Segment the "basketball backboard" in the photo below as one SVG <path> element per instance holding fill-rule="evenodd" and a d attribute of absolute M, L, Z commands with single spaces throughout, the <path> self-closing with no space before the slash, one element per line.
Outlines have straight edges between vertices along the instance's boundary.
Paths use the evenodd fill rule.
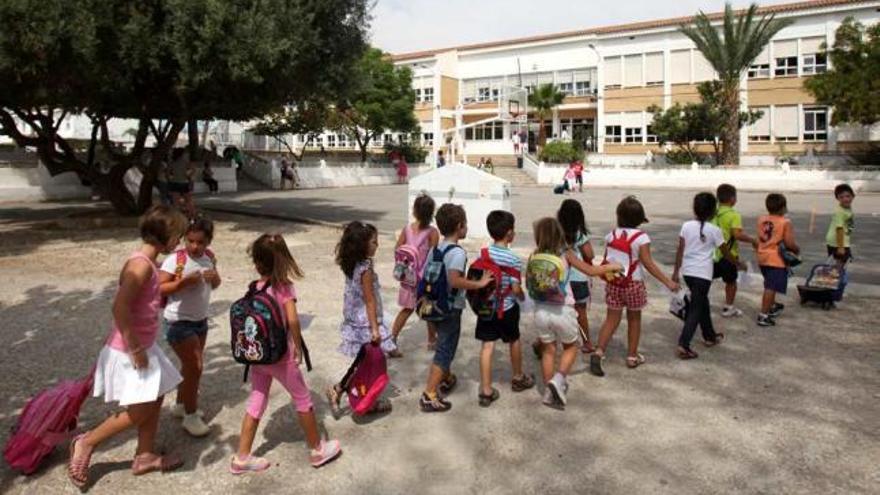
<path fill-rule="evenodd" d="M 498 110 L 499 118 L 506 121 L 516 121 L 523 122 L 526 120 L 528 112 L 528 92 L 525 88 L 514 86 L 501 86 L 498 102 Z"/>

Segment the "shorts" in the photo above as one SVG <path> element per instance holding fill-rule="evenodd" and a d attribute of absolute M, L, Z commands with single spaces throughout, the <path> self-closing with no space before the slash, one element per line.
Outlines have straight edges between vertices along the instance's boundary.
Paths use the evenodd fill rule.
<path fill-rule="evenodd" d="M 539 339 L 544 343 L 552 343 L 558 341 L 563 344 L 571 344 L 577 342 L 580 336 L 580 328 L 577 319 L 577 314 L 571 306 L 542 304 L 536 304 L 534 316 L 534 322 L 538 332 Z"/>
<path fill-rule="evenodd" d="M 516 342 L 520 337 L 519 322 L 520 324 L 520 308 L 518 304 L 514 304 L 510 309 L 505 310 L 503 317 L 499 320 L 496 315 L 490 320 L 484 320 L 478 319 L 476 327 L 476 339 L 485 342 L 492 342 L 500 339 L 505 343 L 509 343 Z"/>
<path fill-rule="evenodd" d="M 181 320 L 172 322 L 166 320 L 166 341 L 170 344 L 174 344 L 179 343 L 191 337 L 203 337 L 207 334 L 208 328 L 208 322 L 206 318 L 202 320 L 196 321 Z"/>
<path fill-rule="evenodd" d="M 736 284 L 738 277 L 738 270 L 737 266 L 726 258 L 722 258 L 722 259 L 714 263 L 713 274 L 713 279 L 720 278 L 727 284 Z"/>
<path fill-rule="evenodd" d="M 433 363 L 445 372 L 449 372 L 451 365 L 456 353 L 460 336 L 461 324 L 461 309 L 454 309 L 447 318 L 436 323 L 437 338 Z"/>
<path fill-rule="evenodd" d="M 789 272 L 787 268 L 772 267 L 766 266 L 759 266 L 764 279 L 764 289 L 773 291 L 782 294 L 786 294 L 787 289 L 788 277 Z"/>
<path fill-rule="evenodd" d="M 606 304 L 608 309 L 615 310 L 622 310 L 625 308 L 629 310 L 636 311 L 644 309 L 647 305 L 647 292 L 646 287 L 643 281 L 630 279 L 621 283 L 606 283 Z"/>
<path fill-rule="evenodd" d="M 589 300 L 590 296 L 590 285 L 589 281 L 571 281 L 570 284 L 571 292 L 576 304 L 585 304 Z"/>
<path fill-rule="evenodd" d="M 581 175 L 576 175 L 575 179 L 577 184 L 581 186 L 583 185 L 583 176 Z"/>
<path fill-rule="evenodd" d="M 191 184 L 188 182 L 168 182 L 168 191 L 171 193 L 183 194 L 187 194 L 191 192 Z"/>
<path fill-rule="evenodd" d="M 852 252 L 850 247 L 845 247 L 845 253 L 843 257 L 839 257 L 836 253 L 836 247 L 827 245 L 827 255 L 834 257 L 834 259 L 844 263 L 851 261 L 853 259 Z"/>

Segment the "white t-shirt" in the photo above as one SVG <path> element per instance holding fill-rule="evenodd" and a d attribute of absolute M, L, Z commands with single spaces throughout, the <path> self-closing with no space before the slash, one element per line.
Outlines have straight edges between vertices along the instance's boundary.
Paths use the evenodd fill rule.
<path fill-rule="evenodd" d="M 639 260 L 639 251 L 641 246 L 651 243 L 650 239 L 647 233 L 638 229 L 628 228 L 617 228 L 605 236 L 606 250 L 607 258 L 609 262 L 616 262 L 624 267 L 624 274 L 631 263 Z M 640 232 L 643 233 L 632 242 L 631 251 L 631 260 L 627 255 L 616 250 L 608 249 L 607 246 L 612 240 L 612 234 L 616 233 L 618 237 L 622 237 L 622 233 L 626 233 L 627 237 L 630 238 Z M 632 280 L 640 281 L 644 280 L 644 269 L 639 261 L 631 277 Z"/>
<path fill-rule="evenodd" d="M 212 289 L 208 282 L 203 281 L 199 283 L 185 288 L 168 296 L 167 302 L 163 316 L 167 321 L 199 321 L 207 318 L 210 296 Z M 183 277 L 199 272 L 214 269 L 215 265 L 206 254 L 195 260 L 187 254 L 182 276 Z M 177 265 L 177 253 L 173 252 L 165 258 L 160 269 L 164 272 L 174 275 Z"/>
<path fill-rule="evenodd" d="M 701 222 L 691 219 L 683 224 L 680 233 L 680 237 L 684 242 L 684 246 L 681 271 L 682 275 L 700 278 L 711 281 L 713 277 L 714 251 L 724 243 L 723 234 L 717 226 L 708 222 L 703 222 L 703 240 L 701 240 L 700 233 Z"/>

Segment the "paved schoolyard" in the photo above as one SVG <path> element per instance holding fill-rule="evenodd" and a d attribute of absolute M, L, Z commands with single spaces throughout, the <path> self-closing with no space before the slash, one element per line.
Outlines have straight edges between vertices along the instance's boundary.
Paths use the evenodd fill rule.
<path fill-rule="evenodd" d="M 214 428 L 210 438 L 190 440 L 166 411 L 161 418 L 159 445 L 182 453 L 188 461 L 178 473 L 135 478 L 127 471 L 135 442 L 130 432 L 113 440 L 94 455 L 91 493 L 428 493 L 875 493 L 880 479 L 880 384 L 877 298 L 852 294 L 836 312 L 791 306 L 774 329 L 758 329 L 749 318 L 715 321 L 729 336 L 721 347 L 705 350 L 697 344 L 700 359 L 683 363 L 672 356 L 680 324 L 665 311 L 665 297 L 657 284 L 650 284 L 651 304 L 645 313 L 642 349 L 649 363 L 634 371 L 623 367 L 622 329 L 610 349 L 606 378 L 592 377 L 579 363 L 571 379 L 570 404 L 564 413 L 541 406 L 539 391 L 511 394 L 505 350 L 495 354 L 501 399 L 488 410 L 477 406 L 478 346 L 473 336 L 474 317 L 466 312 L 460 349 L 454 368 L 462 381 L 450 398 L 454 409 L 445 415 L 423 415 L 416 406 L 430 356 L 424 349 L 424 325 L 413 321 L 401 337 L 405 359 L 390 361 L 392 413 L 378 418 L 333 420 L 321 398 L 321 390 L 338 379 L 348 363 L 336 351 L 342 303 L 342 277 L 331 258 L 339 232 L 334 228 L 219 214 L 215 248 L 224 282 L 214 295 L 201 404 Z M 0 206 L 0 335 L 5 343 L 0 358 L 0 431 L 8 431 L 29 395 L 57 380 L 87 373 L 109 326 L 110 303 L 121 260 L 137 245 L 133 228 L 59 230 L 24 206 L 12 212 Z M 276 386 L 256 442 L 257 453 L 273 460 L 272 469 L 260 475 L 238 478 L 227 473 L 247 395 L 240 367 L 229 358 L 227 310 L 253 276 L 245 251 L 249 242 L 264 230 L 281 230 L 307 275 L 299 284 L 301 313 L 315 315 L 306 335 L 316 368 L 308 377 L 322 428 L 343 442 L 343 458 L 317 471 L 306 465 L 303 440 L 284 392 Z M 322 197 L 318 211 L 356 213 L 390 231 L 405 218 L 401 208 L 377 206 L 400 204 L 403 193 L 395 187 L 294 193 L 263 199 L 240 197 L 245 204 L 296 204 L 298 213 L 305 214 L 309 196 Z M 65 477 L 66 454 L 62 446 L 38 473 L 26 479 L 0 467 L 0 493 L 78 493 Z M 382 235 L 376 264 L 387 312 L 395 312 L 396 291 L 390 282 L 392 236 Z M 685 214 L 666 220 L 663 202 L 688 204 L 690 193 L 644 193 L 654 227 L 678 223 Z M 602 230 L 619 190 L 585 194 L 593 225 Z M 532 216 L 524 199 L 513 204 L 520 219 L 549 213 L 556 205 L 534 192 Z M 92 399 L 83 409 L 82 424 L 88 428 L 113 410 Z M 605 311 L 599 296 L 589 312 L 594 335 Z M 752 316 L 759 295 L 754 288 L 742 292 L 742 304 Z M 867 201 L 858 198 L 859 225 L 868 224 Z M 528 316 L 522 326 L 526 340 L 533 336 Z M 527 354 L 526 370 L 537 373 L 537 363 Z M 791 202 L 810 206 L 810 198 Z M 672 238 L 659 235 L 658 246 Z M 358 197 L 366 203 L 349 207 Z"/>

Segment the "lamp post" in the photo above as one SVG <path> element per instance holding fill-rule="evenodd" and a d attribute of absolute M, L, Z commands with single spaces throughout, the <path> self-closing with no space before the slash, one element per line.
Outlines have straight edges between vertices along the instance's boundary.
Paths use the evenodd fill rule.
<path fill-rule="evenodd" d="M 594 134 L 595 144 L 595 151 L 599 153 L 604 153 L 604 141 L 605 137 L 604 128 L 604 88 L 602 83 L 604 78 L 603 69 L 603 60 L 601 54 L 594 43 L 588 43 L 587 47 L 593 51 L 596 57 L 596 117 Z"/>

